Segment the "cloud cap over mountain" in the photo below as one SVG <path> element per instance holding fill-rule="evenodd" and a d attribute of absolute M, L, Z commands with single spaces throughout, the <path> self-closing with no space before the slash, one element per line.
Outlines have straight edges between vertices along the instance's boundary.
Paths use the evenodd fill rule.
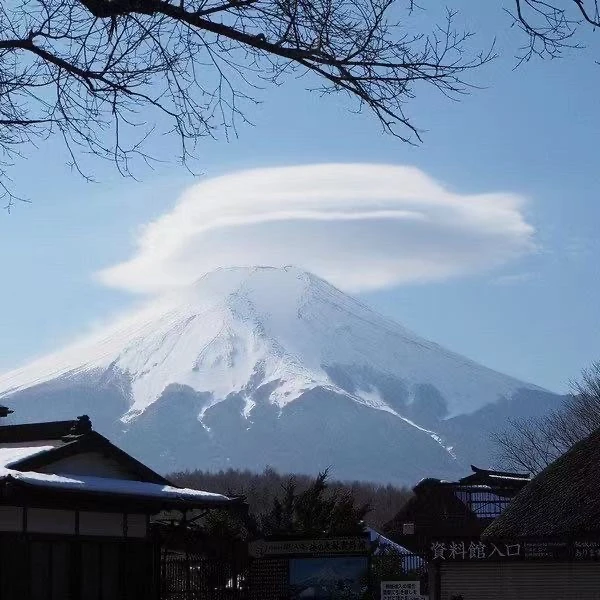
<path fill-rule="evenodd" d="M 141 293 L 157 293 L 192 282 L 204 273 L 221 266 L 261 264 L 279 266 L 294 264 L 322 276 L 344 290 L 355 292 L 401 284 L 432 281 L 479 272 L 498 266 L 534 250 L 534 230 L 522 214 L 523 198 L 509 193 L 466 195 L 450 191 L 416 167 L 370 164 L 317 164 L 309 165 L 246 170 L 201 181 L 184 192 L 172 210 L 145 226 L 136 242 L 136 250 L 130 259 L 105 269 L 97 275 L 107 285 Z"/>

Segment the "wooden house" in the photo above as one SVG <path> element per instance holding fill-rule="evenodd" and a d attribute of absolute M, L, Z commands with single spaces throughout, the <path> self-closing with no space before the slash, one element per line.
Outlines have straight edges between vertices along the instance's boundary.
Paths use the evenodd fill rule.
<path fill-rule="evenodd" d="M 513 548 L 513 556 L 496 557 L 496 561 L 453 561 L 442 565 L 441 600 L 448 600 L 459 595 L 465 600 L 539 600 L 563 600 L 572 598 L 579 600 L 595 600 L 600 597 L 600 429 L 586 438 L 578 443 L 533 479 L 514 499 L 503 513 L 483 532 L 482 543 L 489 547 L 495 546 L 503 550 L 508 546 Z"/>
<path fill-rule="evenodd" d="M 437 479 L 423 479 L 413 490 L 413 496 L 384 528 L 385 533 L 395 542 L 410 550 L 427 562 L 427 587 L 431 600 L 450 600 L 443 587 L 444 578 L 453 565 L 490 553 L 490 549 L 482 548 L 481 535 L 494 520 L 506 510 L 512 500 L 530 481 L 529 475 L 484 469 L 471 466 L 472 473 L 456 481 L 450 482 Z M 448 568 L 446 563 L 453 563 Z"/>
<path fill-rule="evenodd" d="M 84 416 L 72 421 L 0 426 L 0 599 L 8 600 L 149 600 L 158 598 L 160 586 L 159 543 L 150 526 L 152 516 L 164 510 L 185 512 L 198 509 L 229 509 L 242 506 L 241 500 L 202 491 L 177 487 L 93 430 L 89 418 Z"/>
<path fill-rule="evenodd" d="M 471 466 L 472 473 L 456 481 L 450 482 L 430 478 L 422 480 L 413 489 L 413 495 L 392 520 L 385 525 L 384 531 L 391 539 L 418 554 L 427 554 L 433 541 L 445 538 L 478 538 L 490 523 L 501 514 L 511 500 L 530 480 L 529 475 L 483 469 Z"/>

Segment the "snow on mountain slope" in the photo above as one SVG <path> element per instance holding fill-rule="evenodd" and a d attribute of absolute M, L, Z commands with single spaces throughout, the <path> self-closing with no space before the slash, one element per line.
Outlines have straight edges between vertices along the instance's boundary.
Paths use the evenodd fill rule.
<path fill-rule="evenodd" d="M 480 464 L 491 455 L 489 430 L 512 416 L 545 411 L 557 397 L 543 390 L 494 371 L 428 341 L 384 317 L 315 276 L 294 268 L 225 268 L 207 274 L 190 287 L 114 323 L 99 333 L 14 371 L 0 375 L 0 398 L 14 409 L 13 421 L 68 418 L 87 412 L 99 429 L 159 470 L 238 467 L 260 469 L 269 464 L 281 470 L 311 472 L 334 464 L 338 476 L 405 483 L 426 475 L 453 476 L 472 460 Z M 379 444 L 372 452 L 366 445 L 375 436 Z"/>
<path fill-rule="evenodd" d="M 243 389 L 257 375 L 262 383 L 279 382 L 270 397 L 271 402 L 281 407 L 297 399 L 304 391 L 319 386 L 336 386 L 324 368 L 328 365 L 359 365 L 392 375 L 412 385 L 426 382 L 436 387 L 447 401 L 448 417 L 472 412 L 521 388 L 534 387 L 486 368 L 421 338 L 341 292 L 321 279 L 291 267 L 283 269 L 261 267 L 222 269 L 207 274 L 192 287 L 111 326 L 100 335 L 76 344 L 62 351 L 0 376 L 0 394 L 5 395 L 59 377 L 100 369 L 118 370 L 130 376 L 132 384 L 131 409 L 126 418 L 132 418 L 158 399 L 167 385 L 175 383 L 211 393 L 215 402 Z M 358 389 L 355 400 L 377 409 L 391 410 L 376 389 Z"/>

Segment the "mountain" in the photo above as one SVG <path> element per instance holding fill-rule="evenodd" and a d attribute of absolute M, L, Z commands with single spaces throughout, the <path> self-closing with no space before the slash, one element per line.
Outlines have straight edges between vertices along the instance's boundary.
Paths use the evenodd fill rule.
<path fill-rule="evenodd" d="M 0 398 L 16 412 L 10 419 L 18 422 L 69 418 L 87 412 L 96 428 L 160 471 L 234 467 L 257 469 L 270 465 L 280 470 L 311 473 L 331 465 L 336 477 L 400 483 L 413 482 L 425 476 L 453 477 L 462 474 L 471 462 L 485 467 L 491 460 L 490 430 L 500 427 L 509 416 L 530 416 L 556 406 L 560 397 L 480 365 L 420 337 L 311 274 L 292 267 L 223 268 L 205 275 L 193 286 L 119 320 L 98 334 L 17 370 L 0 375 Z"/>

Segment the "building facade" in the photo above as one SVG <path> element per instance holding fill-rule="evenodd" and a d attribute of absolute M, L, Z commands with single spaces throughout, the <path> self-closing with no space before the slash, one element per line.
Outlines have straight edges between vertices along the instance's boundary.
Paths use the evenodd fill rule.
<path fill-rule="evenodd" d="M 160 597 L 160 544 L 151 527 L 151 516 L 167 509 L 185 515 L 187 511 L 201 509 L 232 509 L 244 505 L 240 500 L 196 490 L 178 488 L 92 430 L 90 419 L 84 416 L 72 421 L 0 426 L 0 599 L 5 600 L 146 600 Z"/>
<path fill-rule="evenodd" d="M 486 528 L 501 514 L 506 510 L 512 500 L 530 481 L 529 475 L 483 469 L 472 466 L 468 476 L 452 482 L 435 479 L 424 479 L 413 489 L 414 495 L 392 520 L 385 527 L 385 532 L 390 538 L 423 558 L 427 563 L 427 578 L 426 587 L 431 600 L 449 600 L 462 594 L 453 591 L 462 587 L 460 583 L 447 590 L 446 582 L 450 581 L 449 571 L 462 578 L 462 564 L 474 561 L 485 561 L 495 565 L 495 557 L 498 551 L 506 553 L 506 549 L 496 551 L 482 542 L 481 537 Z"/>
<path fill-rule="evenodd" d="M 579 442 L 526 485 L 512 501 L 505 511 L 486 528 L 480 539 L 488 548 L 495 546 L 504 549 L 509 544 L 513 550 L 510 556 L 494 556 L 492 561 L 447 561 L 441 566 L 442 600 L 460 596 L 465 600 L 536 600 L 542 598 L 546 600 L 598 600 L 600 596 L 600 429 Z"/>

